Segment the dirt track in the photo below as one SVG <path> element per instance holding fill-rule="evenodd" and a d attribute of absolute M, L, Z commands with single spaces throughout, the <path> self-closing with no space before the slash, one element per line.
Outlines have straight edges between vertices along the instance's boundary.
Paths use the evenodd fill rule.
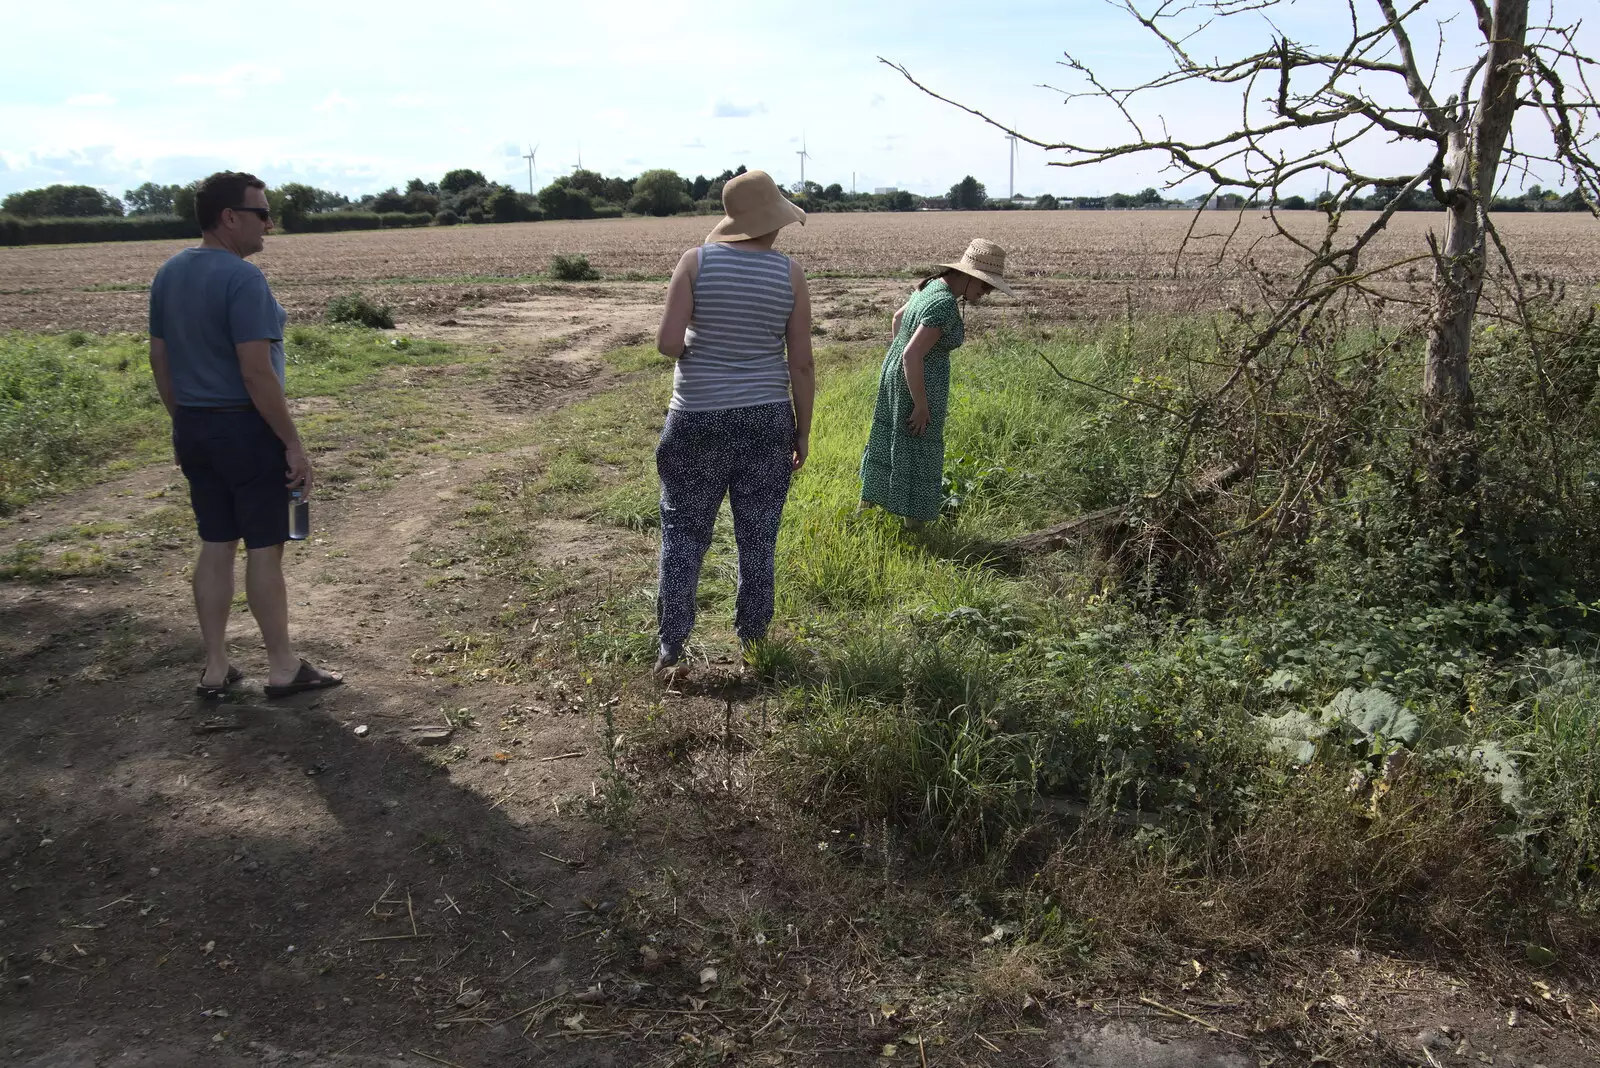
<path fill-rule="evenodd" d="M 495 1012 L 559 987 L 581 990 L 595 979 L 592 946 L 564 942 L 589 902 L 616 898 L 629 849 L 583 815 L 597 778 L 597 747 L 581 706 L 581 684 L 557 676 L 532 691 L 474 687 L 454 672 L 440 673 L 441 632 L 458 599 L 427 589 L 428 568 L 413 558 L 463 506 L 461 494 L 499 456 L 440 464 L 374 493 L 316 505 L 317 538 L 292 555 L 293 629 L 307 654 L 348 672 L 345 688 L 270 704 L 259 696 L 262 660 L 249 616 L 238 611 L 230 629 L 256 696 L 218 707 L 188 697 L 196 645 L 182 572 L 189 546 L 167 549 L 136 572 L 57 584 L 0 586 L 12 692 L 4 753 L 9 812 L 0 848 L 13 896 L 5 929 L 8 956 L 7 1051 L 42 1059 L 94 1006 L 104 1052 L 140 1035 L 188 1049 L 237 1051 L 250 1040 L 328 1051 L 362 1035 L 385 1049 L 404 1035 L 417 1048 L 434 1049 L 432 1010 L 455 1003 L 469 974 Z M 132 520 L 153 508 L 148 487 L 171 488 L 173 474 L 163 466 L 35 510 L 36 518 L 0 533 L 7 541 L 85 519 Z M 475 397 L 476 435 L 491 433 L 599 383 L 596 366 L 576 385 L 539 366 L 499 383 L 529 401 L 516 416 Z M 438 724 L 455 708 L 470 708 L 476 723 L 451 739 L 462 751 L 413 745 L 410 727 Z M 470 1057 L 504 1047 L 492 1034 L 451 1048 Z M 611 1063 L 589 1043 L 562 1055 L 567 1063 Z M 554 377 L 571 388 L 531 392 Z M 614 546 L 584 554 L 597 565 Z"/>

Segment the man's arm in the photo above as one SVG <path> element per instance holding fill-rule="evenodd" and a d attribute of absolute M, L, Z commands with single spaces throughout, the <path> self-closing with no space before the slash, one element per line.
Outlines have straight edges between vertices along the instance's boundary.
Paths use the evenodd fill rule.
<path fill-rule="evenodd" d="M 175 404 L 171 378 L 170 367 L 164 338 L 150 337 L 149 360 L 157 391 L 170 419 L 175 414 Z"/>
<path fill-rule="evenodd" d="M 313 472 L 301 442 L 284 394 L 271 362 L 271 341 L 263 339 L 238 343 L 235 347 L 244 383 L 254 406 L 285 446 L 289 466 L 288 485 L 302 487 L 306 499 L 310 497 L 313 481 Z"/>

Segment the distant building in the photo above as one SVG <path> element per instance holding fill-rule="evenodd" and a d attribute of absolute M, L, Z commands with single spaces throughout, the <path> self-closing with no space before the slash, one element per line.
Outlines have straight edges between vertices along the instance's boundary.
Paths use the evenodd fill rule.
<path fill-rule="evenodd" d="M 875 195 L 889 195 L 898 192 L 898 187 L 876 187 L 873 191 Z"/>

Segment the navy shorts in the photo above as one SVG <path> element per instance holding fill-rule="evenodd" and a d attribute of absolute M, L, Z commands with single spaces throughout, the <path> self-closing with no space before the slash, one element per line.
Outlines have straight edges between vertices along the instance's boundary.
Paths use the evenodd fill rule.
<path fill-rule="evenodd" d="M 270 547 L 288 541 L 288 472 L 285 446 L 257 410 L 225 410 L 179 407 L 174 418 L 174 445 L 178 460 L 190 486 L 190 496 L 200 538 L 207 542 L 228 542 L 242 539 L 249 550 Z"/>

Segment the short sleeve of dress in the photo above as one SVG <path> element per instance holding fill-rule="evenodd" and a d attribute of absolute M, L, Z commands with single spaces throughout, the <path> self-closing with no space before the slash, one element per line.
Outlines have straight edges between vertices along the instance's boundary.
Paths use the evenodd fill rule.
<path fill-rule="evenodd" d="M 946 332 L 953 323 L 961 321 L 955 297 L 941 287 L 940 291 L 930 295 L 928 300 L 917 310 L 915 320 L 917 326 L 929 326 Z"/>

